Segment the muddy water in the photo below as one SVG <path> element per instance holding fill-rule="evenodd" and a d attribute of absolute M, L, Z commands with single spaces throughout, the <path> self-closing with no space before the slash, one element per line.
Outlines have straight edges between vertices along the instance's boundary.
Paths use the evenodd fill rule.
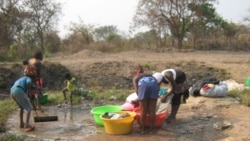
<path fill-rule="evenodd" d="M 226 98 L 222 98 L 190 97 L 186 104 L 181 105 L 180 109 L 177 115 L 177 120 L 170 124 L 165 124 L 152 135 L 147 134 L 142 136 L 138 131 L 139 126 L 135 120 L 132 131 L 129 135 L 110 135 L 106 133 L 104 127 L 100 127 L 96 125 L 90 111 L 94 105 L 75 105 L 72 107 L 65 107 L 57 108 L 56 106 L 52 107 L 44 107 L 44 113 L 38 112 L 39 115 L 44 116 L 58 116 L 59 120 L 58 121 L 44 122 L 35 122 L 34 124 L 36 128 L 33 132 L 26 133 L 19 129 L 18 111 L 13 112 L 10 116 L 6 124 L 9 132 L 26 135 L 43 139 L 43 141 L 120 141 L 153 141 L 151 140 L 164 141 L 168 140 L 171 141 L 194 141 L 199 140 L 206 141 L 217 140 L 215 141 L 234 140 L 249 140 L 249 132 L 250 122 L 249 117 L 250 109 L 246 106 L 240 105 L 238 101 L 234 99 L 225 97 Z M 222 131 L 215 130 L 213 126 L 217 121 L 221 121 L 223 120 L 229 121 L 233 126 Z M 34 122 L 32 117 L 31 121 Z M 33 117 L 35 114 L 33 111 Z"/>
<path fill-rule="evenodd" d="M 103 128 L 104 127 L 98 127 L 95 123 L 92 115 L 90 112 L 91 109 L 90 106 L 80 105 L 73 105 L 72 107 L 68 106 L 63 107 L 59 108 L 57 106 L 51 107 L 44 107 L 44 112 L 42 113 L 38 111 L 38 113 L 37 111 L 38 116 L 58 116 L 58 121 L 40 122 L 34 122 L 33 117 L 37 115 L 34 111 L 32 112 L 31 123 L 35 125 L 35 131 L 27 133 L 23 132 L 19 127 L 19 111 L 16 111 L 12 114 L 10 116 L 6 124 L 6 126 L 9 130 L 11 132 L 29 135 L 30 136 L 50 140 L 84 140 L 84 138 L 97 133 L 101 133 L 105 132 Z"/>
<path fill-rule="evenodd" d="M 8 128 L 8 132 L 19 134 L 23 134 L 40 139 L 47 141 L 69 141 L 98 140 L 96 141 L 105 140 L 115 140 L 126 141 L 130 136 L 134 140 L 138 140 L 139 138 L 145 140 L 151 140 L 157 136 L 153 136 L 150 138 L 141 136 L 139 132 L 139 125 L 136 120 L 134 122 L 132 130 L 130 134 L 126 135 L 110 135 L 105 132 L 105 128 L 97 125 L 94 120 L 93 116 L 90 111 L 94 106 L 90 104 L 84 104 L 80 105 L 73 105 L 72 107 L 64 106 L 59 108 L 56 106 L 44 107 L 44 113 L 37 111 L 38 116 L 58 116 L 58 121 L 39 122 L 35 122 L 33 117 L 37 115 L 33 110 L 31 121 L 35 126 L 35 130 L 31 132 L 26 132 L 22 131 L 19 127 L 19 112 L 18 110 L 12 113 L 6 123 L 6 127 Z M 157 139 L 165 139 L 164 134 L 166 134 L 166 131 L 160 129 L 157 134 L 160 135 Z"/>

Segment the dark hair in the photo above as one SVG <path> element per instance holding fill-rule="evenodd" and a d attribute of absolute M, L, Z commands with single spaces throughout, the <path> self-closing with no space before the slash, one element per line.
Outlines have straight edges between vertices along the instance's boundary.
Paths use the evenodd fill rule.
<path fill-rule="evenodd" d="M 34 58 L 41 60 L 43 60 L 43 53 L 40 51 L 39 51 L 35 53 Z"/>
<path fill-rule="evenodd" d="M 23 60 L 23 65 L 28 65 L 29 64 L 29 60 L 28 59 L 24 59 L 26 60 Z"/>
<path fill-rule="evenodd" d="M 144 73 L 144 70 L 142 65 L 138 64 L 138 67 L 139 73 Z"/>
<path fill-rule="evenodd" d="M 68 73 L 65 73 L 64 77 L 67 79 L 70 79 L 71 77 L 70 73 L 66 72 Z"/>

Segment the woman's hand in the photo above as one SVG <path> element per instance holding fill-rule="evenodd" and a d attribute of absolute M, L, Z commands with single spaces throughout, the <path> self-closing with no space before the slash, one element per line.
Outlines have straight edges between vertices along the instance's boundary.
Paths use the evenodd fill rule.
<path fill-rule="evenodd" d="M 161 97 L 161 102 L 164 103 L 166 102 L 167 96 L 169 94 L 165 94 L 165 95 Z"/>

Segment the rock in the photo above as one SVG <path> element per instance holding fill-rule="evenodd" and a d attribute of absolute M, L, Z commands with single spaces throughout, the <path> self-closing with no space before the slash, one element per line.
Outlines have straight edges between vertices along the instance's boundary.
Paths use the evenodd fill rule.
<path fill-rule="evenodd" d="M 218 122 L 214 123 L 213 128 L 214 126 L 214 129 L 220 130 L 220 131 L 228 128 L 231 127 L 231 123 L 228 121 L 224 120 L 222 121 L 216 121 Z"/>
<path fill-rule="evenodd" d="M 109 99 L 109 101 L 113 101 L 117 99 L 117 97 L 115 96 L 111 96 Z"/>

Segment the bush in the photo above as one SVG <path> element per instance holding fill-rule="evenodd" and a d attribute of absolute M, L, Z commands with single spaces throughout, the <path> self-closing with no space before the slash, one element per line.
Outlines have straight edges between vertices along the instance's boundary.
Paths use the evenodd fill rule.
<path fill-rule="evenodd" d="M 237 98 L 240 98 L 241 102 L 243 105 L 250 106 L 250 89 L 245 89 L 243 90 L 233 90 L 228 92 L 228 95 L 233 97 L 235 98 L 239 97 Z"/>

